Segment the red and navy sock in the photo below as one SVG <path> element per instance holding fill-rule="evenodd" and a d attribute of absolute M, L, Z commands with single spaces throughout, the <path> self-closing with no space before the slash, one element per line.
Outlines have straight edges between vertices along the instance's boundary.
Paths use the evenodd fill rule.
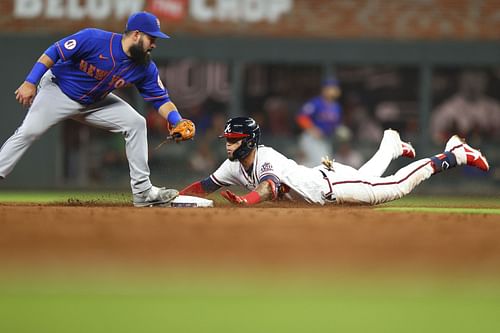
<path fill-rule="evenodd" d="M 431 164 L 434 170 L 434 173 L 438 173 L 442 171 L 456 166 L 457 164 L 456 158 L 454 154 L 450 152 L 444 152 L 444 153 L 436 155 L 436 156 L 430 158 L 431 160 Z"/>

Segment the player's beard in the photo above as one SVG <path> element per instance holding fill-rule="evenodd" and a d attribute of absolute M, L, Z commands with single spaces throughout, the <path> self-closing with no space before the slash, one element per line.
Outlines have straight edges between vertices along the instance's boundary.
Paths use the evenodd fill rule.
<path fill-rule="evenodd" d="M 131 46 L 129 50 L 130 54 L 130 58 L 136 63 L 140 65 L 147 65 L 150 63 L 151 59 L 150 53 L 146 51 L 144 51 L 144 47 L 142 38 L 141 36 L 138 43 Z"/>

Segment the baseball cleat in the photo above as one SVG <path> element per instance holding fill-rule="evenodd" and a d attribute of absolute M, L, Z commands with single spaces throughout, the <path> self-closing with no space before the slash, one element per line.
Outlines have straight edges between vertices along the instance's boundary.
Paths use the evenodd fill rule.
<path fill-rule="evenodd" d="M 488 171 L 490 167 L 486 158 L 481 152 L 481 151 L 470 146 L 464 140 L 457 135 L 453 135 L 447 142 L 445 150 L 454 153 L 457 157 L 457 161 L 461 160 L 460 164 L 464 164 L 478 168 L 484 171 Z"/>
<path fill-rule="evenodd" d="M 465 140 L 461 138 L 457 135 L 453 135 L 447 142 L 446 144 L 445 151 L 453 152 L 453 150 L 454 150 L 461 147 L 465 142 Z"/>
<path fill-rule="evenodd" d="M 160 206 L 168 203 L 178 197 L 179 193 L 177 190 L 173 189 L 160 188 L 153 186 L 151 188 L 143 192 L 133 195 L 133 205 L 136 207 L 147 207 Z"/>
<path fill-rule="evenodd" d="M 405 142 L 401 141 L 402 151 L 402 156 L 409 158 L 415 158 L 416 154 L 415 150 L 411 144 L 410 142 Z"/>
<path fill-rule="evenodd" d="M 467 165 L 476 167 L 484 171 L 488 171 L 489 169 L 489 165 L 486 158 L 480 151 L 476 149 L 471 147 L 465 143 L 464 144 L 463 148 L 464 147 L 467 159 Z"/>
<path fill-rule="evenodd" d="M 389 150 L 393 152 L 393 157 L 394 159 L 402 156 L 410 158 L 415 158 L 415 150 L 410 143 L 405 142 L 401 140 L 399 132 L 395 130 L 391 129 L 384 130 L 384 132 L 380 147 L 380 149 L 385 149 Z"/>

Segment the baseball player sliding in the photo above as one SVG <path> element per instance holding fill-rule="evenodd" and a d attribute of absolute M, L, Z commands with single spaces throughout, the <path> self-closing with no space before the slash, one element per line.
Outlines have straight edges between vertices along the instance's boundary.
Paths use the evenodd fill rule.
<path fill-rule="evenodd" d="M 443 153 L 416 161 L 401 169 L 392 176 L 381 177 L 391 161 L 401 156 L 415 158 L 415 151 L 409 143 L 401 141 L 399 134 L 393 130 L 386 130 L 378 150 L 373 157 L 358 170 L 325 158 L 320 166 L 310 168 L 300 165 L 271 148 L 259 145 L 260 129 L 254 119 L 246 117 L 238 117 L 228 120 L 222 137 L 226 139 L 227 160 L 210 176 L 183 189 L 180 194 L 204 196 L 224 186 L 239 185 L 246 187 L 250 192 L 241 196 L 235 194 L 228 190 L 221 192 L 222 196 L 232 203 L 243 205 L 252 205 L 265 201 L 283 198 L 294 199 L 303 199 L 308 202 L 323 205 L 327 203 L 346 203 L 379 204 L 400 198 L 409 193 L 419 184 L 434 174 L 459 165 L 470 165 L 485 171 L 490 169 L 485 157 L 477 150 L 468 145 L 456 135 L 450 138 Z"/>
<path fill-rule="evenodd" d="M 156 64 L 150 58 L 150 53 L 156 46 L 156 38 L 170 38 L 160 31 L 160 21 L 153 15 L 144 11 L 130 15 L 124 35 L 96 29 L 85 29 L 52 44 L 38 60 L 25 80 L 15 92 L 16 98 L 23 106 L 30 107 L 22 124 L 0 149 L 0 178 L 5 178 L 32 143 L 51 127 L 62 120 L 70 118 L 92 126 L 98 127 L 123 134 L 126 142 L 126 153 L 129 165 L 134 205 L 139 207 L 165 204 L 179 195 L 177 190 L 161 188 L 152 185 L 149 177 L 147 132 L 145 119 L 127 103 L 112 93 L 114 89 L 131 85 L 135 85 L 145 100 L 150 102 L 168 122 L 171 136 L 176 141 L 191 139 L 195 134 L 195 126 L 190 120 L 182 119 L 161 81 Z"/>

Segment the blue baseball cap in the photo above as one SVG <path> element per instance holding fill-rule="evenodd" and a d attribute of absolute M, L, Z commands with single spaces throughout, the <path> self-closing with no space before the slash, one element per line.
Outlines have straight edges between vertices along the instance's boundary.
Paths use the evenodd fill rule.
<path fill-rule="evenodd" d="M 151 36 L 159 38 L 170 38 L 169 36 L 160 31 L 160 22 L 158 18 L 154 15 L 150 13 L 146 12 L 139 12 L 131 15 L 128 20 L 126 27 L 126 31 L 133 31 L 137 30 L 141 32 L 145 33 Z"/>

